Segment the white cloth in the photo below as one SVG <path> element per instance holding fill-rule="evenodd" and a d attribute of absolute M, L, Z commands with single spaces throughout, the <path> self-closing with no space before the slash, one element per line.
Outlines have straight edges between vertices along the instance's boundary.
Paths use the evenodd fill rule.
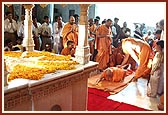
<path fill-rule="evenodd" d="M 164 40 L 164 31 L 162 29 L 160 40 Z"/>
<path fill-rule="evenodd" d="M 22 36 L 24 37 L 24 25 L 21 21 L 18 25 L 17 34 L 19 37 Z"/>
<path fill-rule="evenodd" d="M 15 33 L 13 32 L 17 31 L 17 25 L 16 21 L 12 19 L 12 23 L 10 23 L 10 20 L 8 18 L 4 20 L 4 32 Z"/>
<path fill-rule="evenodd" d="M 63 21 L 62 24 L 62 28 L 58 29 L 58 22 L 55 22 L 53 25 L 53 33 L 54 35 L 57 34 L 60 36 L 61 36 L 61 32 L 63 27 L 65 23 Z"/>
<path fill-rule="evenodd" d="M 46 35 L 47 33 L 48 36 L 52 36 L 53 32 L 52 29 L 52 25 L 50 24 L 46 24 L 48 23 L 44 22 L 39 29 L 39 33 L 43 34 L 41 35 Z"/>
<path fill-rule="evenodd" d="M 114 26 L 112 26 L 112 36 L 113 34 L 112 38 L 113 37 L 117 35 L 116 27 Z"/>
<path fill-rule="evenodd" d="M 62 22 L 62 28 L 58 28 L 58 22 L 55 22 L 53 25 L 53 34 L 54 42 L 53 40 L 54 45 L 53 43 L 53 48 L 56 54 L 57 53 L 61 53 L 59 50 L 58 52 L 59 48 L 58 48 L 60 43 L 60 39 L 63 27 L 65 24 L 66 23 Z"/>
<path fill-rule="evenodd" d="M 33 32 L 35 36 L 39 36 L 41 26 L 42 26 L 38 21 L 37 23 L 37 29 L 32 23 L 32 32 Z"/>

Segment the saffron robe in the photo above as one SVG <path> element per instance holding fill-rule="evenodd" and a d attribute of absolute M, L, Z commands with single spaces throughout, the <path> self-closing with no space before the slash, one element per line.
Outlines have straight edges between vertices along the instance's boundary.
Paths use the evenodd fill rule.
<path fill-rule="evenodd" d="M 126 70 L 122 68 L 114 67 L 110 67 L 107 69 L 110 69 L 113 74 L 112 74 L 111 78 L 112 82 L 119 82 L 123 80 L 126 76 L 131 74 L 133 71 L 129 70 Z M 100 76 L 106 79 L 104 80 L 108 80 L 109 79 L 107 75 L 106 76 L 106 71 L 105 69 L 102 73 L 102 76 Z"/>
<path fill-rule="evenodd" d="M 72 54 L 70 49 L 67 47 L 66 47 L 61 51 L 61 55 L 72 55 L 70 56 L 74 57 L 75 51 L 74 52 L 73 54 Z"/>
<path fill-rule="evenodd" d="M 75 46 L 75 49 L 78 44 L 78 29 L 76 24 L 71 25 L 70 23 L 66 23 L 63 28 L 62 30 L 63 44 L 64 48 L 67 47 L 67 41 L 70 40 L 74 42 L 74 48 Z"/>
<path fill-rule="evenodd" d="M 112 55 L 111 53 L 110 58 L 109 67 L 114 67 L 118 65 L 121 65 L 122 62 L 125 56 L 125 55 L 122 51 L 122 47 L 118 46 L 120 47 L 115 48 L 114 46 L 112 49 Z M 135 70 L 136 63 L 134 59 L 131 57 L 130 56 L 127 62 L 127 64 L 131 64 L 131 70 Z"/>
<path fill-rule="evenodd" d="M 149 65 L 149 61 L 151 50 L 151 49 L 148 43 L 138 39 L 134 38 L 125 38 L 127 39 L 123 39 L 122 42 L 122 48 L 124 53 L 127 54 L 128 54 L 139 64 L 135 72 L 135 76 L 133 77 L 137 78 L 148 75 L 149 73 L 150 75 L 151 65 L 150 63 Z"/>
<path fill-rule="evenodd" d="M 98 69 L 102 70 L 108 67 L 109 59 L 111 52 L 111 47 L 112 39 L 108 37 L 99 37 L 98 39 L 98 36 L 101 36 L 112 35 L 112 33 L 111 28 L 107 28 L 106 25 L 101 25 L 97 30 L 96 34 L 97 44 L 96 42 L 97 46 L 98 53 L 96 57 L 96 62 L 100 63 L 99 64 Z"/>

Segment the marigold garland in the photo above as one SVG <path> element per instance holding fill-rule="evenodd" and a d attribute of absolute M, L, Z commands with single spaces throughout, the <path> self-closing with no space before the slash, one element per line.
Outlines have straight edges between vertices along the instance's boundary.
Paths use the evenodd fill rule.
<path fill-rule="evenodd" d="M 78 64 L 77 62 L 72 60 L 70 55 L 66 56 L 60 55 L 53 55 L 52 53 L 48 52 L 27 52 L 26 55 L 23 56 L 22 53 L 23 52 L 5 52 L 5 56 L 16 57 L 18 58 L 17 63 L 13 68 L 11 72 L 8 75 L 8 81 L 10 81 L 17 78 L 21 78 L 34 80 L 38 80 L 43 78 L 44 76 L 44 74 L 53 73 L 57 71 L 58 70 L 71 70 L 75 69 L 75 65 Z M 31 62 L 31 57 L 39 57 L 42 56 L 44 57 L 38 59 L 36 63 L 35 62 L 31 63 L 27 62 L 29 61 L 27 61 L 30 57 L 30 62 Z M 26 60 L 24 61 L 23 61 L 25 57 Z M 21 58 L 22 55 L 23 57 Z M 20 59 L 20 64 L 19 62 Z M 31 64 L 33 65 L 30 65 Z"/>
<path fill-rule="evenodd" d="M 15 52 L 9 51 L 5 51 L 4 54 L 4 56 L 6 56 L 18 58 L 22 55 L 22 52 Z"/>
<path fill-rule="evenodd" d="M 70 55 L 66 56 L 60 55 L 52 55 L 43 57 L 42 58 L 38 60 L 42 60 L 55 61 L 70 61 L 71 60 L 71 56 Z"/>
<path fill-rule="evenodd" d="M 34 57 L 45 56 L 51 56 L 53 54 L 49 52 L 27 52 L 25 56 L 22 57 L 25 58 Z"/>
<path fill-rule="evenodd" d="M 70 70 L 75 69 L 75 65 L 78 64 L 77 62 L 73 61 L 63 61 L 65 62 L 61 61 L 60 62 L 58 61 L 53 62 L 55 61 L 50 61 L 48 62 L 38 62 L 38 66 L 39 65 L 46 68 L 47 69 L 51 69 L 52 67 L 52 70 Z"/>
<path fill-rule="evenodd" d="M 14 66 L 12 71 L 11 71 L 9 75 L 8 73 L 8 80 L 9 82 L 14 79 L 19 78 L 29 79 L 33 80 L 37 80 L 41 79 L 44 75 L 45 73 L 46 75 L 47 71 L 45 68 L 30 67 L 23 65 L 19 64 L 15 66 Z"/>

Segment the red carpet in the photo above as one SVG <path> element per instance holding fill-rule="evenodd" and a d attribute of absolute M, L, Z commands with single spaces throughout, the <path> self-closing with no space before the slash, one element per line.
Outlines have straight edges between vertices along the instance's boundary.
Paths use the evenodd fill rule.
<path fill-rule="evenodd" d="M 143 108 L 138 107 L 133 105 L 127 104 L 122 102 L 118 108 L 117 107 L 115 111 L 150 111 Z"/>
<path fill-rule="evenodd" d="M 90 111 L 149 111 L 151 110 L 147 110 L 133 105 L 128 104 L 115 101 L 107 99 L 107 97 L 111 94 L 108 92 L 104 92 L 104 91 L 93 88 L 88 88 L 88 103 L 87 110 Z"/>

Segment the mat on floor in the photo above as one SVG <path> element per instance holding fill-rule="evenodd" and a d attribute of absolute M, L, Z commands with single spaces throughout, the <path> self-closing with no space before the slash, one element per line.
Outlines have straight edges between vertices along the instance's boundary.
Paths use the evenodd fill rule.
<path fill-rule="evenodd" d="M 142 108 L 132 105 L 121 102 L 119 102 L 112 100 L 106 98 L 111 94 L 108 92 L 107 92 L 93 88 L 88 88 L 88 97 L 87 110 L 90 111 L 149 111 L 151 110 L 147 110 L 143 108 Z"/>
<path fill-rule="evenodd" d="M 132 79 L 135 73 L 133 71 L 133 73 L 124 78 L 125 79 L 121 82 L 114 82 L 104 81 L 106 80 L 100 81 L 96 86 L 95 84 L 98 79 L 99 79 L 100 75 L 100 74 L 95 75 L 89 78 L 88 79 L 88 87 L 93 88 L 94 88 L 110 92 L 110 94 L 115 94 L 119 92 L 125 88 Z"/>

